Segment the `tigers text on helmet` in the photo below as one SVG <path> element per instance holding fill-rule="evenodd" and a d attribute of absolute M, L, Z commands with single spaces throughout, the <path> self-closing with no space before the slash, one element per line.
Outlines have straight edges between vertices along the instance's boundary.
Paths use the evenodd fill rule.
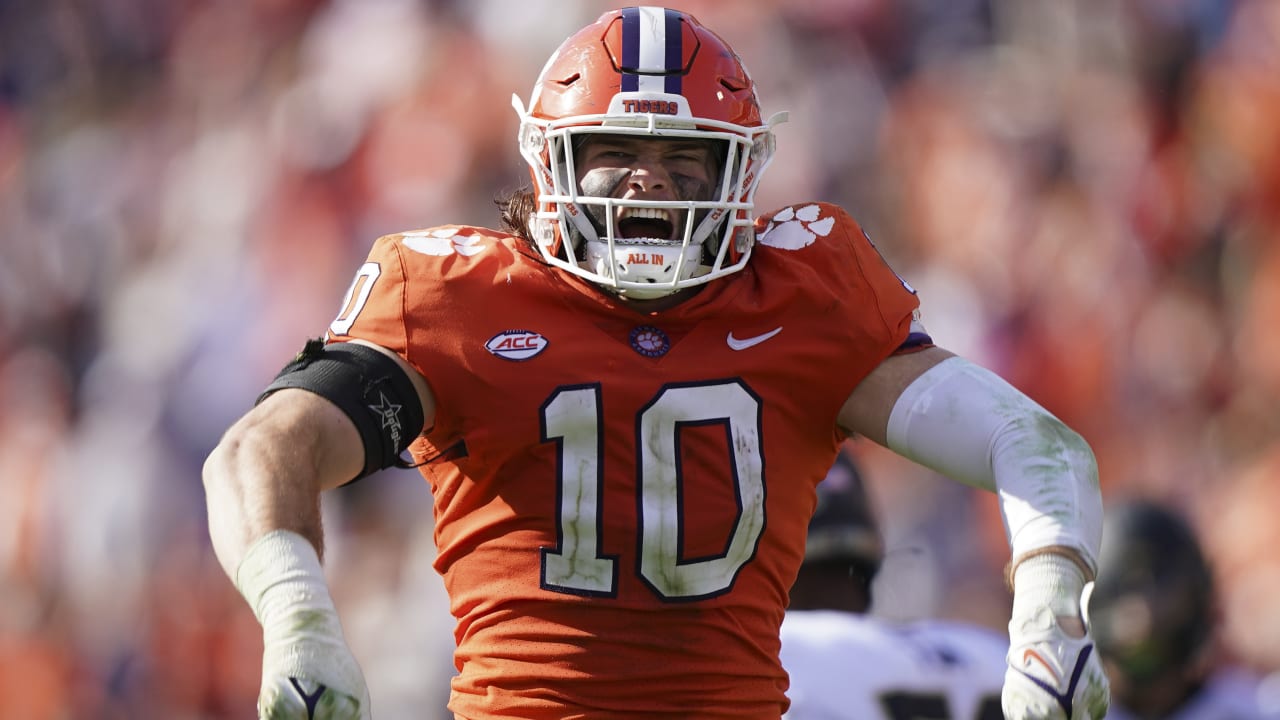
<path fill-rule="evenodd" d="M 515 95 L 512 102 L 521 119 L 518 140 L 521 153 L 530 166 L 538 206 L 528 221 L 533 240 L 546 261 L 630 299 L 654 299 L 743 269 L 754 245 L 754 192 L 775 150 L 772 127 L 786 120 L 783 112 L 762 123 L 753 83 L 735 52 L 720 38 L 687 13 L 658 7 L 634 7 L 610 11 L 566 40 L 549 59 L 535 85 L 528 108 Z M 645 138 L 710 140 L 723 154 L 716 157 L 718 175 L 710 197 L 663 200 L 626 200 L 583 191 L 575 164 L 575 153 L 593 133 Z M 619 229 L 620 219 L 639 210 L 673 219 L 668 237 L 626 237 Z"/>

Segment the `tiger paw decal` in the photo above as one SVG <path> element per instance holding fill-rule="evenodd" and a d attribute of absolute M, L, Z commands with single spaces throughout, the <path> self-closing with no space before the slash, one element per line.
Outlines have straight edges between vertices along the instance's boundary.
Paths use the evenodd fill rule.
<path fill-rule="evenodd" d="M 444 256 L 456 253 L 465 256 L 472 256 L 484 251 L 485 247 L 480 244 L 482 238 L 466 234 L 459 234 L 458 228 L 438 228 L 429 230 L 407 232 L 402 234 L 404 246 L 425 255 Z"/>
<path fill-rule="evenodd" d="M 775 214 L 759 239 L 761 244 L 782 249 L 796 250 L 812 244 L 819 237 L 824 237 L 830 233 L 835 223 L 835 216 L 820 217 L 822 208 L 817 203 L 798 208 L 794 207 L 786 207 Z"/>

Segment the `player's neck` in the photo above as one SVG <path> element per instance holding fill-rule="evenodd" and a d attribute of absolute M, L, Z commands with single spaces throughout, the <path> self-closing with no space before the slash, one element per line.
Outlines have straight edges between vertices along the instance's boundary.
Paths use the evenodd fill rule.
<path fill-rule="evenodd" d="M 671 294 L 657 298 L 643 300 L 626 298 L 621 296 L 618 297 L 624 304 L 636 311 L 647 314 L 668 310 L 684 302 L 692 297 L 706 286 L 700 285 L 695 287 L 684 289 Z"/>

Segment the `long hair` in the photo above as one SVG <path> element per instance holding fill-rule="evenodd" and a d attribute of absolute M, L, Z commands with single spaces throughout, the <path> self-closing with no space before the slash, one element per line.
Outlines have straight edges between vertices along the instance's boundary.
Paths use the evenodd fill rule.
<path fill-rule="evenodd" d="M 535 193 L 531 185 L 525 185 L 516 189 L 498 196 L 494 201 L 499 209 L 501 229 L 523 239 L 531 244 L 533 242 L 529 228 L 529 222 L 536 209 L 536 198 Z"/>

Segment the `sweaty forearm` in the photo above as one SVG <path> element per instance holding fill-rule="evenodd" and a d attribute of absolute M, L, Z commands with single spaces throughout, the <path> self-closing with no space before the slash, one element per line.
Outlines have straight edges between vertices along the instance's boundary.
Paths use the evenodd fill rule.
<path fill-rule="evenodd" d="M 222 567 L 248 603 L 263 629 L 263 680 L 258 703 L 261 718 L 369 718 L 368 690 L 355 657 L 347 647 L 320 561 L 322 539 L 319 497 L 322 491 L 355 477 L 363 463 L 363 448 L 350 421 L 334 405 L 311 392 L 293 389 L 271 395 L 233 425 L 206 461 L 203 472 L 211 540 Z"/>
<path fill-rule="evenodd" d="M 240 563 L 251 544 L 271 531 L 281 529 L 293 531 L 308 539 L 319 551 L 322 547 L 322 538 L 318 489 L 305 476 L 308 472 L 305 464 L 300 464 L 286 441 L 255 433 L 251 422 L 242 422 L 230 430 L 206 461 L 203 471 L 210 535 L 215 553 L 228 576 L 234 580 Z"/>
<path fill-rule="evenodd" d="M 353 427 L 340 410 L 319 396 L 302 390 L 284 390 L 266 399 L 232 426 L 206 461 L 203 474 L 211 539 L 221 565 L 232 580 L 249 545 L 274 530 L 287 530 L 303 536 L 319 551 L 323 551 L 319 494 L 356 476 L 363 462 L 362 447 Z"/>

